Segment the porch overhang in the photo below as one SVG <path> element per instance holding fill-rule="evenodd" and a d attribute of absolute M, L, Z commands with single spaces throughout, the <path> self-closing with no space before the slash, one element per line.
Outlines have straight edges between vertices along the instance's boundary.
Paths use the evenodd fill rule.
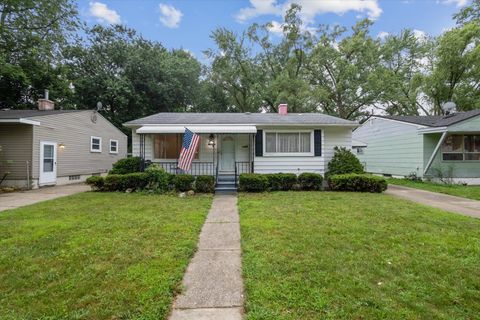
<path fill-rule="evenodd" d="M 182 126 L 162 125 L 145 125 L 135 130 L 137 134 L 143 134 L 166 133 L 184 133 L 186 127 L 190 130 L 195 133 L 256 133 L 257 131 L 256 127 L 251 125 L 206 125 L 200 126 L 196 125 L 192 126 L 186 125 Z"/>

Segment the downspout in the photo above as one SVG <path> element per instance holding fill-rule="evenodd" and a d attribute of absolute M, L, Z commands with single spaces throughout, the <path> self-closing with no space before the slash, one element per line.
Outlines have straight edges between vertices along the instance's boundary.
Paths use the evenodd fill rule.
<path fill-rule="evenodd" d="M 425 175 L 430 167 L 440 147 L 443 143 L 446 137 L 447 133 L 447 131 L 444 131 L 432 154 L 424 170 L 423 175 Z"/>

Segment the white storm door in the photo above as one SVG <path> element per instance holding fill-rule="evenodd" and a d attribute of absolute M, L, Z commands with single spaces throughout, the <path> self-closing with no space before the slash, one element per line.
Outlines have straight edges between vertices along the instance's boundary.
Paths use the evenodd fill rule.
<path fill-rule="evenodd" d="M 39 184 L 43 185 L 50 184 L 55 184 L 57 176 L 57 152 L 56 148 L 57 144 L 53 142 L 45 142 L 41 141 L 40 144 L 40 165 Z"/>
<path fill-rule="evenodd" d="M 231 136 L 223 136 L 222 140 L 221 141 L 221 149 L 220 170 L 223 171 L 234 171 L 235 148 L 235 139 Z"/>

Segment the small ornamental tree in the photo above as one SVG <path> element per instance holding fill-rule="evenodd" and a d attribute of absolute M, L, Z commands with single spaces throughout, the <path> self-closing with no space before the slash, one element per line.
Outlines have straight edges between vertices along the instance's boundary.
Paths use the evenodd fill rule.
<path fill-rule="evenodd" d="M 330 162 L 329 161 L 327 175 L 329 177 L 333 175 L 342 174 L 348 174 L 353 173 L 360 174 L 364 173 L 364 169 L 358 158 L 349 150 L 344 147 L 338 148 L 340 147 L 334 147 L 334 155 Z"/>

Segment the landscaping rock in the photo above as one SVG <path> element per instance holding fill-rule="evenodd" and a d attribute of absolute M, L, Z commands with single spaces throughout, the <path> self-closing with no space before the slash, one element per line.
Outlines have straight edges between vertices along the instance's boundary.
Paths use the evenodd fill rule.
<path fill-rule="evenodd" d="M 195 193 L 193 190 L 189 190 L 187 193 L 188 196 L 192 196 L 196 194 Z"/>
<path fill-rule="evenodd" d="M 186 193 L 185 192 L 181 192 L 181 194 L 180 192 L 178 196 L 181 198 L 186 197 Z"/>
<path fill-rule="evenodd" d="M 127 188 L 129 189 L 125 189 L 127 190 L 124 192 L 129 193 L 133 192 L 133 189 L 131 188 Z"/>

